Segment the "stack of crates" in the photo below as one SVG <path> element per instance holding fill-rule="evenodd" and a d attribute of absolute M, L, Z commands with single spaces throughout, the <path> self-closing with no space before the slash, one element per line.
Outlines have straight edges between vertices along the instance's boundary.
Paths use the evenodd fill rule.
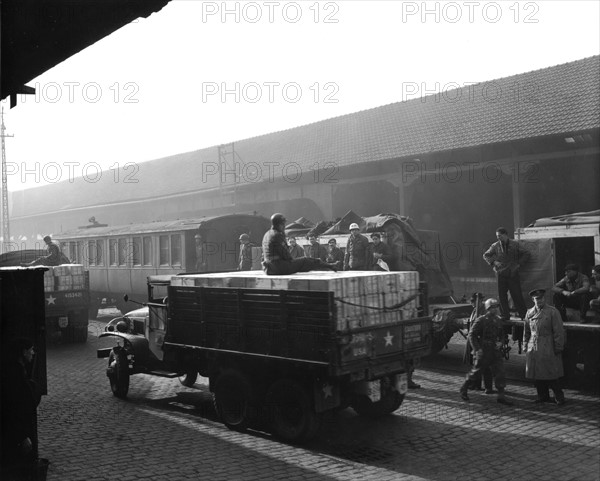
<path fill-rule="evenodd" d="M 48 269 L 44 274 L 44 288 L 46 292 L 55 291 L 81 290 L 85 288 L 85 277 L 83 265 L 77 264 L 66 264 L 58 266 L 44 266 Z"/>
<path fill-rule="evenodd" d="M 417 317 L 419 284 L 419 274 L 415 271 L 388 272 L 368 271 L 348 271 L 333 273 L 329 271 L 312 271 L 307 273 L 301 273 L 285 276 L 267 276 L 261 272 L 243 272 L 179 275 L 172 278 L 171 285 L 178 286 L 220 287 L 284 290 L 319 291 L 333 291 L 336 307 L 337 330 L 343 330 L 392 323 Z M 416 297 L 400 308 L 389 310 L 412 297 Z"/>

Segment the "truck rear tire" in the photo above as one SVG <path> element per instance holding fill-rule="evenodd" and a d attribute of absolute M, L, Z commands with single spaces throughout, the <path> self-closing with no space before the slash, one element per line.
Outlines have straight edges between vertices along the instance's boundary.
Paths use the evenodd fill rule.
<path fill-rule="evenodd" d="M 270 415 L 271 429 L 275 436 L 287 442 L 304 442 L 314 437 L 320 429 L 322 416 L 316 413 L 311 402 L 311 397 L 305 388 L 296 381 L 289 379 L 280 379 L 272 384 L 267 394 L 266 400 Z"/>
<path fill-rule="evenodd" d="M 364 395 L 357 395 L 350 405 L 360 416 L 362 416 L 373 418 L 384 416 L 392 413 L 400 407 L 404 399 L 405 395 L 393 389 L 388 379 L 385 378 L 381 380 L 381 396 L 380 400 L 376 402 L 372 402 L 368 396 Z"/>
<path fill-rule="evenodd" d="M 250 385 L 247 380 L 239 371 L 231 369 L 227 369 L 217 377 L 214 389 L 214 403 L 215 409 L 220 419 L 229 429 L 240 432 L 244 432 L 247 428 L 249 419 Z"/>
<path fill-rule="evenodd" d="M 127 356 L 124 350 L 119 347 L 112 350 L 109 355 L 107 373 L 113 395 L 120 398 L 126 398 L 129 386 L 129 370 Z"/>

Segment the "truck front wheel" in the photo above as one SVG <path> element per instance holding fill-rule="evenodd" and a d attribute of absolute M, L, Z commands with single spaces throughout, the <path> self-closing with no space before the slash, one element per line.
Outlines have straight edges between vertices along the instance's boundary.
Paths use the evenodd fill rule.
<path fill-rule="evenodd" d="M 120 398 L 126 398 L 129 386 L 129 372 L 127 356 L 125 351 L 120 346 L 112 350 L 109 355 L 107 373 L 113 395 Z"/>
<path fill-rule="evenodd" d="M 267 394 L 266 400 L 270 415 L 271 426 L 273 434 L 284 441 L 293 442 L 300 442 L 307 441 L 316 435 L 321 425 L 321 417 L 313 408 L 310 395 L 302 385 L 292 379 L 280 379 L 272 384 Z"/>
<path fill-rule="evenodd" d="M 246 378 L 238 370 L 228 369 L 223 372 L 217 377 L 214 389 L 214 403 L 216 412 L 223 423 L 231 430 L 242 432 L 246 430 L 248 426 L 249 414 L 250 390 L 250 386 Z"/>
<path fill-rule="evenodd" d="M 405 396 L 393 388 L 389 379 L 385 378 L 381 380 L 381 397 L 379 401 L 374 402 L 366 395 L 356 395 L 350 406 L 360 415 L 372 418 L 380 417 L 392 413 L 398 409 L 402 403 Z"/>

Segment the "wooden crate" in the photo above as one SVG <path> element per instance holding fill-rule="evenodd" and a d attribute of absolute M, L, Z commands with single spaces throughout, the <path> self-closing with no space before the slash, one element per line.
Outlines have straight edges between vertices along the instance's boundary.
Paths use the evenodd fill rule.
<path fill-rule="evenodd" d="M 388 272 L 368 271 L 347 271 L 334 273 L 329 271 L 315 271 L 284 276 L 268 276 L 259 271 L 253 272 L 240 272 L 179 275 L 172 278 L 171 285 L 178 286 L 249 288 L 253 289 L 272 290 L 323 292 L 333 292 L 335 301 L 335 314 L 339 331 L 364 326 L 373 326 L 415 317 L 418 305 L 417 299 L 412 300 L 400 309 L 392 312 L 383 311 L 384 307 L 390 308 L 403 302 L 408 298 L 418 295 L 419 276 L 417 271 Z"/>

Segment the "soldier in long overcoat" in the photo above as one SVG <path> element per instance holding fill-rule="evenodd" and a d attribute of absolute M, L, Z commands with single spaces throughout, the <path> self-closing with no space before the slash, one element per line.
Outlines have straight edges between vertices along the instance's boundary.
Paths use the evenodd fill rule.
<path fill-rule="evenodd" d="M 533 379 L 537 392 L 536 403 L 550 402 L 549 389 L 553 390 L 555 396 L 554 400 L 559 405 L 563 405 L 565 401 L 564 394 L 560 386 L 558 379 L 563 376 L 562 352 L 564 348 L 565 338 L 563 323 L 559 311 L 555 308 L 546 304 L 544 289 L 535 289 L 528 293 L 533 299 L 535 306 L 528 310 L 525 318 L 524 341 L 524 349 L 526 353 L 526 378 Z"/>

